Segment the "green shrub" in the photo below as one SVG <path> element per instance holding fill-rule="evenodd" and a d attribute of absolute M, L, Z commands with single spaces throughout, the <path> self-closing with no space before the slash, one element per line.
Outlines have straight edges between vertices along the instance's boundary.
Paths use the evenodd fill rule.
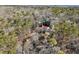
<path fill-rule="evenodd" d="M 70 36 L 74 37 L 72 36 L 78 36 L 79 32 L 79 29 L 77 24 L 75 23 L 77 22 L 73 22 L 68 20 L 63 20 L 65 21 L 60 21 L 60 22 L 55 24 L 54 26 L 56 27 L 54 28 L 56 33 L 58 32 L 62 32 L 65 37 L 66 35 L 72 37 Z"/>

